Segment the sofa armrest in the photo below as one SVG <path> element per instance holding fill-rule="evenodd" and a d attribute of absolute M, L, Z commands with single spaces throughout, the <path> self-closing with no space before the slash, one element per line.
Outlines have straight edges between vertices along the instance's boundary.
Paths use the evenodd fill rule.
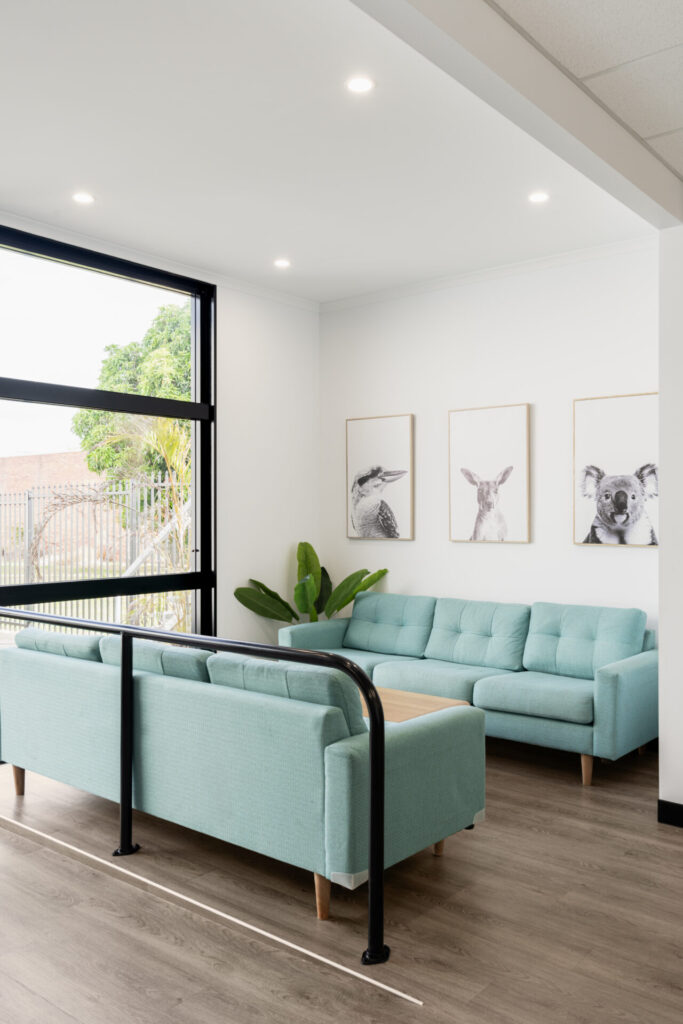
<path fill-rule="evenodd" d="M 600 668 L 596 675 L 594 693 L 594 755 L 614 760 L 650 741 L 658 735 L 658 650 L 650 650 Z"/>
<path fill-rule="evenodd" d="M 386 725 L 385 836 L 385 866 L 389 866 L 472 824 L 485 806 L 485 753 L 484 714 L 479 708 L 463 707 L 445 709 L 401 723 L 390 723 Z M 325 827 L 326 877 L 353 889 L 367 878 L 368 858 L 369 784 L 369 734 L 342 739 L 325 748 Z"/>
<path fill-rule="evenodd" d="M 341 648 L 350 618 L 345 618 L 297 624 L 280 628 L 278 635 L 279 646 L 317 650 Z"/>

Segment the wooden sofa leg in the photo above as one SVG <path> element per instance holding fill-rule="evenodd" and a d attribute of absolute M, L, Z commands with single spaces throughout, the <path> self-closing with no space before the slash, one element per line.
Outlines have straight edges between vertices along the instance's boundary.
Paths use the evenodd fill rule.
<path fill-rule="evenodd" d="M 643 755 L 645 754 L 647 749 L 647 745 L 643 745 L 638 748 L 638 754 L 642 756 Z"/>
<path fill-rule="evenodd" d="M 13 765 L 13 774 L 15 790 L 15 794 L 18 796 L 23 796 L 25 792 L 25 769 Z"/>
<path fill-rule="evenodd" d="M 594 759 L 592 755 L 581 754 L 581 759 L 582 781 L 584 786 L 589 786 L 592 784 L 593 766 Z"/>
<path fill-rule="evenodd" d="M 318 920 L 327 920 L 329 916 L 329 912 L 331 885 L 331 881 L 318 873 L 314 873 L 315 892 L 317 916 Z"/>
<path fill-rule="evenodd" d="M 433 854 L 435 857 L 439 857 L 443 856 L 444 850 L 445 841 L 443 839 L 433 844 Z"/>

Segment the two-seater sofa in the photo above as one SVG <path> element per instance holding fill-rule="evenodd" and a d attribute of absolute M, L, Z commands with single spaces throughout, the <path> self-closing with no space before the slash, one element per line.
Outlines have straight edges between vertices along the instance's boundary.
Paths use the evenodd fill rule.
<path fill-rule="evenodd" d="M 415 691 L 466 700 L 485 711 L 487 735 L 580 753 L 584 785 L 592 782 L 593 756 L 614 760 L 656 738 L 658 729 L 658 668 L 653 632 L 646 629 L 646 615 L 642 610 L 543 603 L 526 605 L 361 592 L 356 598 L 350 618 L 283 627 L 279 635 L 281 645 L 338 652 L 358 663 L 371 677 L 376 686 Z"/>
<path fill-rule="evenodd" d="M 314 872 L 319 917 L 326 917 L 331 881 L 353 889 L 368 877 L 369 739 L 357 688 L 343 672 L 135 640 L 134 645 L 134 807 L 148 813 Z M 0 649 L 0 759 L 14 766 L 17 791 L 21 794 L 27 769 L 114 801 L 119 798 L 120 638 L 58 634 L 32 628 L 17 633 L 16 646 Z M 385 866 L 391 865 L 479 821 L 484 809 L 484 714 L 473 708 L 460 706 L 386 728 Z"/>

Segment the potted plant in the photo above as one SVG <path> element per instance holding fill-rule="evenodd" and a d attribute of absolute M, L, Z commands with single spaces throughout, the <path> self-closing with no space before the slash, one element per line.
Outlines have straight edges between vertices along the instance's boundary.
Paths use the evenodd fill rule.
<path fill-rule="evenodd" d="M 258 580 L 250 579 L 248 587 L 239 587 L 233 592 L 236 599 L 250 610 L 264 617 L 286 622 L 301 621 L 299 613 L 308 616 L 310 621 L 317 621 L 323 614 L 329 619 L 351 602 L 359 592 L 367 590 L 373 586 L 389 571 L 385 568 L 372 573 L 366 569 L 361 569 L 349 575 L 334 588 L 327 571 L 320 561 L 312 545 L 307 542 L 299 542 L 297 549 L 297 582 L 294 588 L 293 601 L 295 608 L 277 593 Z"/>

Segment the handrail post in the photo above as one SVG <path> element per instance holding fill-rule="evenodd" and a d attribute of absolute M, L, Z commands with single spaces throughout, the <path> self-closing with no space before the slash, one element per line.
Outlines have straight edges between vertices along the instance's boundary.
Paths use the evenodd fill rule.
<path fill-rule="evenodd" d="M 132 842 L 133 751 L 134 737 L 133 708 L 133 636 L 129 633 L 121 630 L 120 676 L 120 846 L 113 852 L 113 856 L 124 856 L 136 853 L 140 848 L 139 844 Z"/>
<path fill-rule="evenodd" d="M 372 683 L 364 695 L 368 709 L 370 726 L 369 744 L 370 748 L 370 820 L 369 851 L 368 946 L 362 955 L 361 961 L 365 966 L 386 962 L 391 950 L 384 943 L 384 807 L 385 785 L 385 737 L 383 709 L 377 692 Z"/>

